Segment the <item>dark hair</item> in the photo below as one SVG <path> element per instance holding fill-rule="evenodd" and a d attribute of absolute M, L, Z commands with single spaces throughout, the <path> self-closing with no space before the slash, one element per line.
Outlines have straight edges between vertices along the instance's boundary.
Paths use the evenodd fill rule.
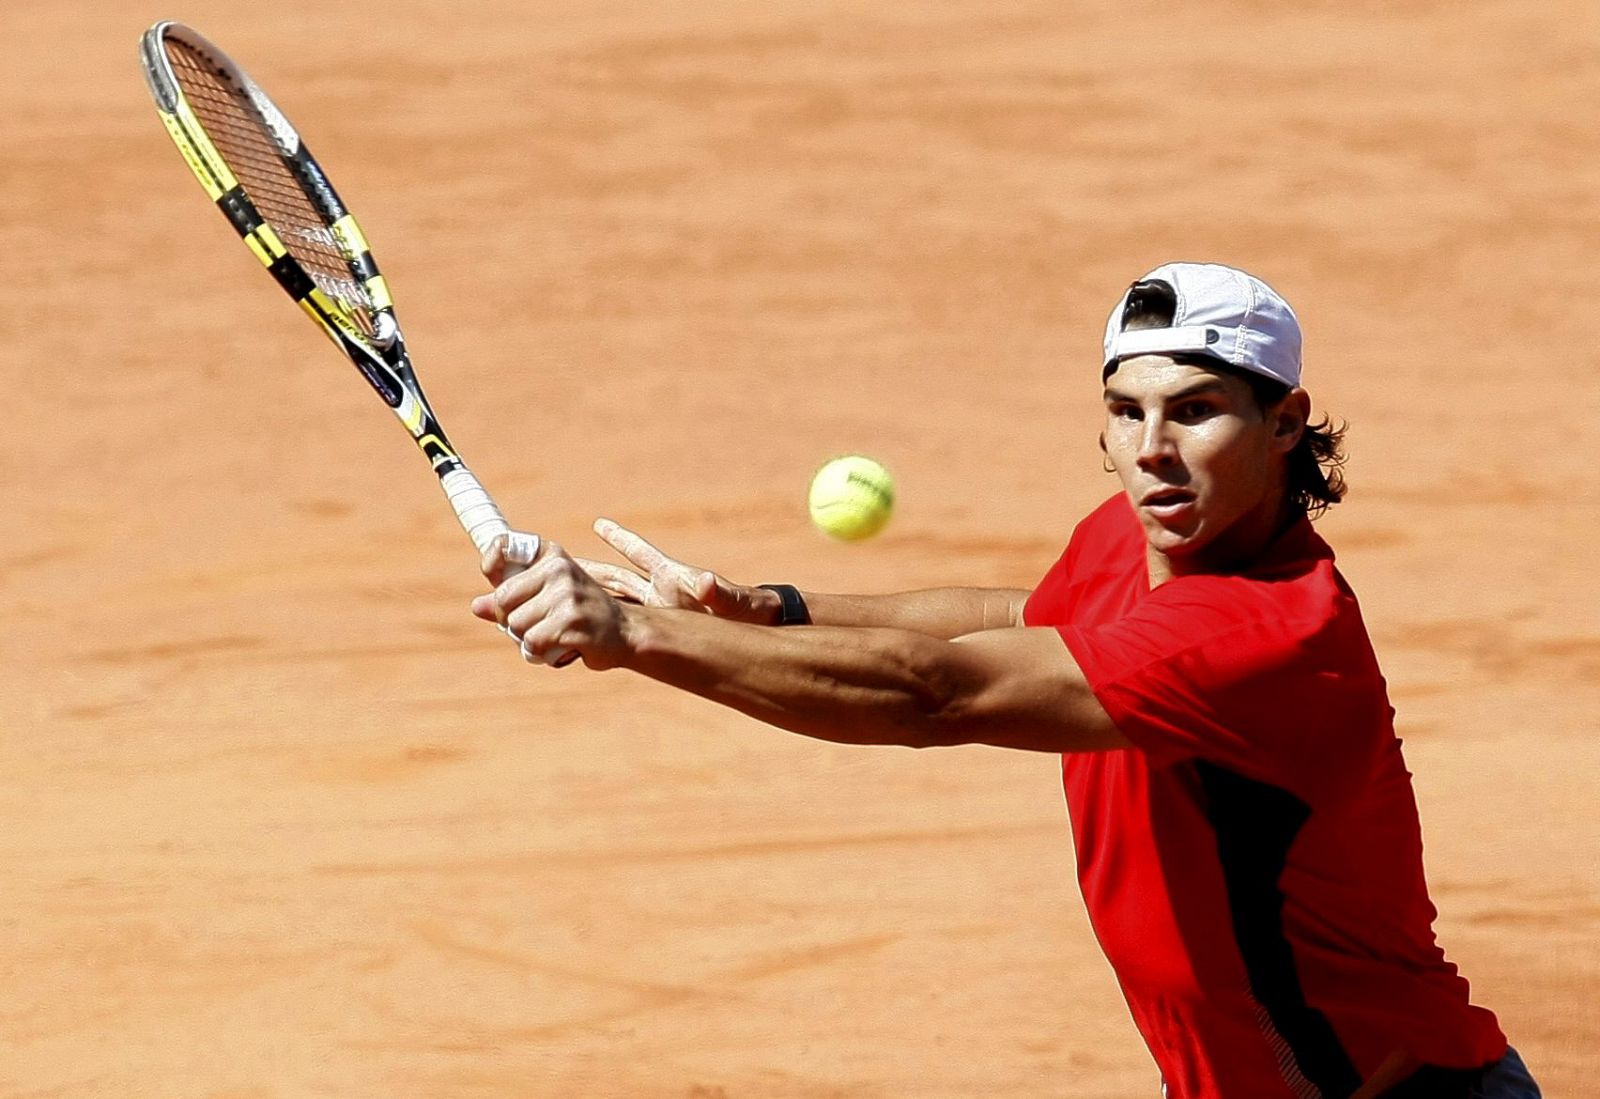
<path fill-rule="evenodd" d="M 1290 506 L 1313 518 L 1343 499 L 1347 489 L 1342 471 L 1346 458 L 1342 444 L 1348 427 L 1342 422 L 1337 426 L 1325 415 L 1318 424 L 1307 424 L 1298 443 L 1287 457 L 1286 481 Z M 1177 303 L 1175 288 L 1161 279 L 1136 282 L 1130 289 L 1122 314 L 1122 330 L 1131 330 L 1170 327 L 1176 315 Z M 1278 404 L 1291 392 L 1290 387 L 1276 379 L 1242 369 L 1213 356 L 1198 354 L 1174 356 L 1177 360 L 1240 378 L 1249 385 L 1255 401 L 1263 412 Z M 1118 364 L 1107 365 L 1103 377 L 1108 379 Z"/>

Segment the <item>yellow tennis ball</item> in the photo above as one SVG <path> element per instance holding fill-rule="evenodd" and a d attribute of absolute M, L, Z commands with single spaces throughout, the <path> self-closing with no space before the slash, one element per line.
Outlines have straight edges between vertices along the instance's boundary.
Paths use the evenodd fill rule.
<path fill-rule="evenodd" d="M 816 474 L 809 489 L 809 512 L 815 525 L 832 537 L 844 541 L 858 541 L 872 536 L 884 527 L 892 514 L 894 499 L 893 481 L 887 470 L 876 461 L 859 455 L 851 455 L 830 460 Z"/>

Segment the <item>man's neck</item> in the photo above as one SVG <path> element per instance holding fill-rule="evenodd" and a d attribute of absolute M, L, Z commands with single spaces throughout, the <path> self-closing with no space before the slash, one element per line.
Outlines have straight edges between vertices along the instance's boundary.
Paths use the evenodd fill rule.
<path fill-rule="evenodd" d="M 1226 530 L 1193 553 L 1169 556 L 1147 545 L 1147 564 L 1151 590 L 1170 580 L 1184 575 L 1229 573 L 1241 571 L 1253 564 L 1298 516 L 1284 493 L 1275 493 L 1264 500 L 1261 506 L 1248 512 Z"/>

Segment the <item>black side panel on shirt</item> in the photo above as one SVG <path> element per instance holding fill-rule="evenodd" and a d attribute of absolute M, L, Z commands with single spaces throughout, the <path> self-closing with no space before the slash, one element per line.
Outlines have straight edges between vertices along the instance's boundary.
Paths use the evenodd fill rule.
<path fill-rule="evenodd" d="M 1287 1049 L 1278 1051 L 1281 1066 L 1291 1081 L 1295 1069 L 1327 1099 L 1345 1099 L 1361 1085 L 1361 1079 L 1325 1016 L 1306 1002 L 1282 921 L 1283 894 L 1279 885 L 1290 847 L 1311 812 L 1306 804 L 1282 789 L 1250 779 L 1206 761 L 1195 762 L 1208 805 L 1206 811 L 1215 833 L 1221 867 L 1230 904 L 1232 927 L 1254 996 Z M 1285 1056 L 1292 1057 L 1293 1065 L 1283 1063 Z"/>
<path fill-rule="evenodd" d="M 1429 1066 L 1425 1066 L 1410 1077 L 1382 1093 L 1381 1099 L 1471 1099 L 1492 1066 L 1471 1070 L 1447 1069 Z"/>

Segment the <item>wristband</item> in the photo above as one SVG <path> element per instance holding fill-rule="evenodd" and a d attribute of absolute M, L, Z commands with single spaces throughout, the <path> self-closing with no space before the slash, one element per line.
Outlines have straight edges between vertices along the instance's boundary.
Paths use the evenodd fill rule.
<path fill-rule="evenodd" d="M 802 595 L 795 586 L 788 584 L 759 584 L 759 588 L 774 592 L 779 596 L 781 605 L 780 615 L 776 624 L 780 626 L 807 625 L 811 623 L 811 618 Z"/>

